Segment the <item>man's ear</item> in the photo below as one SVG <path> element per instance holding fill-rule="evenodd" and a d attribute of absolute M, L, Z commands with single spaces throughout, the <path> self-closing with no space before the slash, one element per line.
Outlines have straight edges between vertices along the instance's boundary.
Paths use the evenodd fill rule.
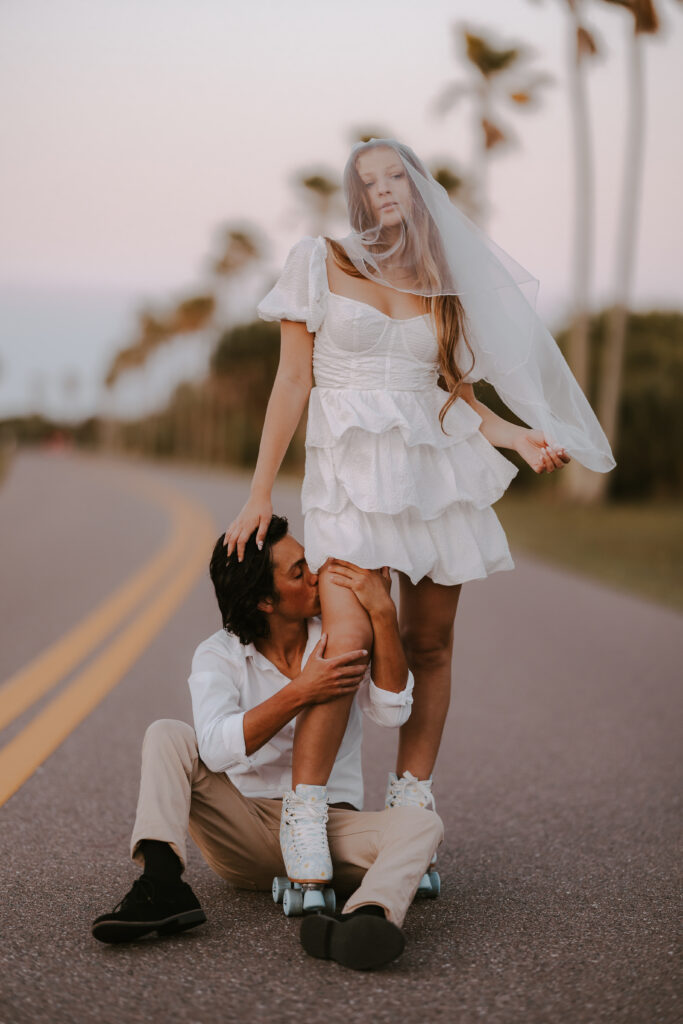
<path fill-rule="evenodd" d="M 258 610 L 259 610 L 266 614 L 272 614 L 275 607 L 275 603 L 273 598 L 265 598 L 260 601 L 257 605 Z"/>

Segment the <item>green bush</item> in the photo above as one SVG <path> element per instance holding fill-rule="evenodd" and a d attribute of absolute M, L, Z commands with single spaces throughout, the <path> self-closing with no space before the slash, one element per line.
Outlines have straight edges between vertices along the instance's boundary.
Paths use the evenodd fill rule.
<path fill-rule="evenodd" d="M 617 443 L 615 447 L 616 468 L 610 475 L 610 497 L 623 500 L 682 497 L 683 493 L 683 404 L 683 314 L 676 312 L 654 311 L 631 314 L 628 323 Z M 608 310 L 593 317 L 591 325 L 590 401 L 595 409 L 599 372 L 604 349 Z M 518 422 L 488 383 L 476 385 L 477 397 L 500 415 Z M 522 472 L 515 484 L 516 489 L 534 480 L 533 475 Z M 567 330 L 557 333 L 557 342 L 566 352 Z M 520 467 L 524 463 L 515 453 L 504 453 Z M 553 473 L 555 483 L 560 479 Z"/>

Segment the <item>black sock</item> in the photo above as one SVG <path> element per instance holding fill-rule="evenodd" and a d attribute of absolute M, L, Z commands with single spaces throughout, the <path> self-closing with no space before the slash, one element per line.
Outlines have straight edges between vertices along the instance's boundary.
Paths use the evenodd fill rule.
<path fill-rule="evenodd" d="M 138 846 L 144 857 L 144 875 L 157 881 L 162 885 L 171 886 L 178 884 L 182 871 L 182 864 L 168 843 L 160 841 L 145 839 Z"/>
<path fill-rule="evenodd" d="M 343 915 L 343 918 L 350 918 L 362 915 L 367 915 L 386 918 L 386 914 L 385 910 L 382 906 L 373 904 L 367 904 L 355 909 L 348 914 Z"/>

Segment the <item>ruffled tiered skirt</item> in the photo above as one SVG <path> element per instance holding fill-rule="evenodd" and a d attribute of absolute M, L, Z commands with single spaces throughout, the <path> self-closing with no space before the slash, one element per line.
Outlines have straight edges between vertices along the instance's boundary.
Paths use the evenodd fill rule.
<path fill-rule="evenodd" d="M 458 398 L 446 414 L 443 433 L 438 414 L 447 396 L 437 387 L 416 391 L 364 390 L 316 387 L 311 390 L 306 441 L 306 467 L 301 504 L 305 519 L 305 548 L 307 563 L 316 572 L 329 557 L 343 558 L 365 568 L 390 567 L 405 573 L 415 583 L 427 576 L 438 584 L 453 585 L 514 567 L 504 531 L 490 506 L 501 497 L 518 470 L 479 433 L 480 417 L 464 400 Z"/>

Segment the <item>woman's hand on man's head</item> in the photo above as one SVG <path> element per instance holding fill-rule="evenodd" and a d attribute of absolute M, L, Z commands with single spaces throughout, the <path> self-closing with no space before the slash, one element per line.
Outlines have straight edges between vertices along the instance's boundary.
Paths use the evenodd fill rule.
<path fill-rule="evenodd" d="M 243 561 L 245 548 L 248 540 L 258 527 L 256 539 L 257 547 L 262 548 L 273 513 L 272 504 L 269 499 L 251 496 L 238 515 L 228 527 L 225 533 L 224 544 L 226 548 L 226 558 L 229 558 L 233 551 L 237 549 L 238 561 Z"/>

